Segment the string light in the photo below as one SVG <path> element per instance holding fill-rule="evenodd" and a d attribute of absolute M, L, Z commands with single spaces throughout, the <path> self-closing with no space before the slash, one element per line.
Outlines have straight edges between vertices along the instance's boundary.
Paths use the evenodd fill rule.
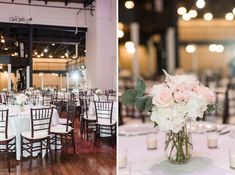
<path fill-rule="evenodd" d="M 128 9 L 130 9 L 134 8 L 134 4 L 135 5 L 133 1 L 130 0 L 125 2 L 125 7 Z"/>
<path fill-rule="evenodd" d="M 191 19 L 190 15 L 187 13 L 183 15 L 182 18 L 183 20 L 188 21 Z"/>
<path fill-rule="evenodd" d="M 203 0 L 197 0 L 196 4 L 197 8 L 201 9 L 205 7 L 205 1 Z"/>
<path fill-rule="evenodd" d="M 194 53 L 196 50 L 196 46 L 192 44 L 188 45 L 186 47 L 186 52 L 190 53 Z"/>
<path fill-rule="evenodd" d="M 234 18 L 234 17 L 233 13 L 228 13 L 225 15 L 225 19 L 228 21 L 232 21 Z"/>
<path fill-rule="evenodd" d="M 197 11 L 195 10 L 191 10 L 187 13 L 189 14 L 191 18 L 196 18 L 197 16 Z"/>
<path fill-rule="evenodd" d="M 187 11 L 188 10 L 184 7 L 180 7 L 177 9 L 177 13 L 180 15 L 184 15 Z"/>
<path fill-rule="evenodd" d="M 213 17 L 212 13 L 205 13 L 204 15 L 204 19 L 207 21 L 211 21 L 213 18 Z"/>

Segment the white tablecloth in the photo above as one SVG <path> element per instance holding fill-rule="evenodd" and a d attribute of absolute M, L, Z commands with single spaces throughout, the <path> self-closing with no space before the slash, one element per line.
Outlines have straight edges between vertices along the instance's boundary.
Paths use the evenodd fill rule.
<path fill-rule="evenodd" d="M 158 140 L 158 150 L 146 150 L 146 135 L 138 136 L 119 136 L 119 150 L 128 149 L 128 168 L 124 169 L 119 169 L 119 174 L 144 175 L 235 175 L 235 169 L 231 169 L 229 163 L 229 148 L 235 148 L 235 139 L 229 134 L 224 135 L 220 135 L 218 139 L 218 148 L 212 149 L 207 148 L 207 138 L 206 134 L 192 134 L 193 146 L 193 152 L 191 160 L 185 164 L 181 165 L 176 165 L 169 163 L 165 155 L 164 148 L 165 135 L 162 131 L 157 134 Z"/>
<path fill-rule="evenodd" d="M 9 133 L 12 133 L 16 135 L 16 159 L 19 160 L 20 160 L 21 154 L 21 132 L 30 130 L 31 128 L 31 127 L 30 108 L 38 108 L 41 106 L 34 107 L 36 106 L 25 106 L 23 111 L 22 112 L 19 106 L 0 106 L 1 109 L 9 109 Z M 57 110 L 54 109 L 53 111 L 52 122 L 52 126 L 58 124 L 59 118 L 59 116 Z M 29 156 L 27 153 L 27 152 L 22 153 L 24 154 L 23 157 L 25 157 Z"/>

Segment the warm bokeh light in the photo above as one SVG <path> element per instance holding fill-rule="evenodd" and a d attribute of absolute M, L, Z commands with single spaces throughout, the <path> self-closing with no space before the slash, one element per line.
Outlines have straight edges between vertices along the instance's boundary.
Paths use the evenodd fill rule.
<path fill-rule="evenodd" d="M 127 41 L 125 44 L 125 46 L 127 50 L 128 53 L 130 54 L 134 54 L 136 50 L 133 42 L 131 41 Z"/>
<path fill-rule="evenodd" d="M 210 21 L 214 18 L 213 17 L 212 13 L 205 13 L 204 16 L 204 20 L 209 21 Z"/>
<path fill-rule="evenodd" d="M 234 18 L 234 14 L 232 13 L 228 13 L 225 15 L 225 19 L 228 21 L 232 21 Z"/>
<path fill-rule="evenodd" d="M 124 24 L 120 22 L 118 24 L 118 29 L 123 30 L 124 28 Z"/>
<path fill-rule="evenodd" d="M 191 19 L 190 15 L 187 13 L 183 15 L 182 18 L 183 20 L 188 21 Z"/>
<path fill-rule="evenodd" d="M 122 30 L 118 30 L 118 38 L 122 38 L 124 36 L 124 32 Z"/>
<path fill-rule="evenodd" d="M 235 9 L 234 7 L 232 11 L 233 13 L 235 16 Z"/>
<path fill-rule="evenodd" d="M 128 9 L 130 9 L 134 8 L 134 2 L 132 1 L 126 1 L 125 3 L 125 7 Z"/>
<path fill-rule="evenodd" d="M 188 10 L 184 7 L 180 7 L 177 9 L 177 13 L 180 15 L 184 15 L 187 11 Z"/>
<path fill-rule="evenodd" d="M 209 51 L 212 52 L 222 53 L 224 50 L 224 46 L 220 44 L 213 44 L 209 45 Z"/>
<path fill-rule="evenodd" d="M 205 1 L 203 0 L 197 0 L 196 4 L 197 8 L 201 9 L 205 7 Z"/>
<path fill-rule="evenodd" d="M 187 13 L 189 14 L 191 18 L 196 18 L 198 13 L 197 12 L 196 10 L 191 10 Z"/>
<path fill-rule="evenodd" d="M 186 52 L 190 53 L 194 53 L 196 50 L 196 46 L 192 44 L 188 45 L 186 47 Z"/>

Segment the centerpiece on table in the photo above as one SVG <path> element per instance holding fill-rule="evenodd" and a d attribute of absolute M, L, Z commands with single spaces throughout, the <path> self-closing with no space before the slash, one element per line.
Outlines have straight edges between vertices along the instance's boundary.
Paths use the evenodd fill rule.
<path fill-rule="evenodd" d="M 214 93 L 208 88 L 204 86 L 199 82 L 195 76 L 189 75 L 179 75 L 173 76 L 169 75 L 165 70 L 164 72 L 166 77 L 164 82 L 153 86 L 150 94 L 145 94 L 145 84 L 143 80 L 139 80 L 137 81 L 135 89 L 130 89 L 125 92 L 122 97 L 124 104 L 129 105 L 136 106 L 137 110 L 151 112 L 151 119 L 159 129 L 166 132 L 165 151 L 170 162 L 177 164 L 181 164 L 186 163 L 190 159 L 192 152 L 193 147 L 190 132 L 189 132 L 186 124 L 191 121 L 195 121 L 199 118 L 203 118 L 203 116 L 206 111 L 210 111 L 214 109 L 215 97 Z"/>
<path fill-rule="evenodd" d="M 102 94 L 103 93 L 101 89 L 97 89 L 96 91 L 95 89 L 95 94 L 98 95 Z"/>
<path fill-rule="evenodd" d="M 16 97 L 16 102 L 19 106 L 20 104 L 21 110 L 22 111 L 24 111 L 24 106 L 28 99 L 28 97 L 24 94 L 18 94 Z"/>

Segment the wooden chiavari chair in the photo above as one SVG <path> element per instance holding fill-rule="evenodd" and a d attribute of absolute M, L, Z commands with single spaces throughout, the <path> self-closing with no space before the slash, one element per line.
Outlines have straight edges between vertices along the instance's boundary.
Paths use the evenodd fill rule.
<path fill-rule="evenodd" d="M 111 135 L 112 140 L 112 144 L 115 145 L 116 133 L 116 122 L 117 121 L 113 120 L 113 101 L 94 101 L 95 105 L 95 111 L 97 120 L 95 136 L 94 142 L 94 146 L 98 138 L 100 145 L 100 141 L 101 137 L 109 136 L 110 137 Z"/>
<path fill-rule="evenodd" d="M 46 150 L 48 157 L 48 151 L 50 152 L 51 162 L 52 160 L 52 155 L 50 141 L 50 129 L 53 111 L 53 108 L 40 108 L 38 109 L 31 109 L 31 130 L 27 131 L 21 133 L 21 157 L 23 157 L 23 152 L 25 151 L 29 153 L 30 155 L 30 171 L 32 168 L 32 163 L 33 153 L 36 152 L 40 151 L 41 155 L 41 163 L 42 165 L 42 160 L 43 150 Z M 33 145 L 36 144 L 38 145 Z"/>
<path fill-rule="evenodd" d="M 8 130 L 9 112 L 8 108 L 7 110 L 0 110 L 0 146 L 5 146 L 5 148 L 0 147 L 0 152 L 5 152 L 6 154 L 7 159 L 6 164 L 7 162 L 8 171 L 10 174 L 10 162 L 9 153 L 12 152 L 16 152 L 15 139 L 15 135 L 10 133 Z"/>
<path fill-rule="evenodd" d="M 80 133 L 82 138 L 86 138 L 87 141 L 90 133 L 94 134 L 94 129 L 96 126 L 97 119 L 95 115 L 90 115 L 89 112 L 90 103 L 92 102 L 89 97 L 82 97 L 84 98 L 80 98 L 80 104 L 81 112 L 80 117 L 81 117 L 80 121 L 81 121 Z"/>
<path fill-rule="evenodd" d="M 71 144 L 72 144 L 74 150 L 74 154 L 76 154 L 75 142 L 74 137 L 74 121 L 76 113 L 76 107 L 74 102 L 69 102 L 67 103 L 66 118 L 66 125 L 63 125 L 59 124 L 55 126 L 51 127 L 51 128 L 50 132 L 52 136 L 51 141 L 52 141 L 51 144 L 55 145 L 55 150 L 58 150 L 58 143 L 61 143 L 61 145 L 66 147 L 66 149 L 68 149 L 68 145 Z"/>

